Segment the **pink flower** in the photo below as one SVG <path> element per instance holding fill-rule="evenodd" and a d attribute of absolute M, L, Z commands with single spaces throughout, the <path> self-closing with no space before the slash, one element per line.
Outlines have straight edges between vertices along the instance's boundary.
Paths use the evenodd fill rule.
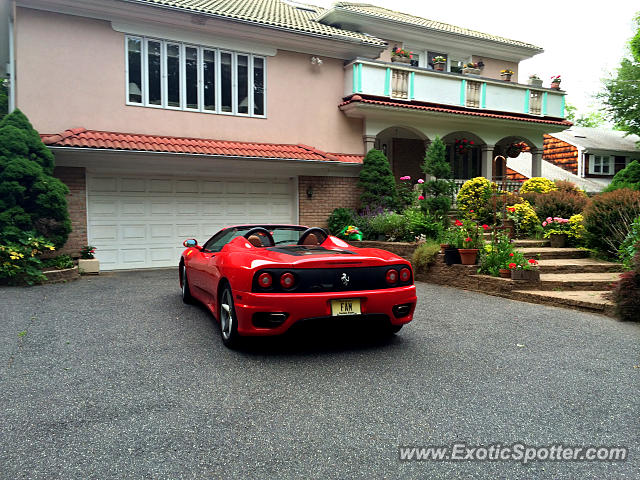
<path fill-rule="evenodd" d="M 399 180 L 403 181 L 410 180 L 411 177 L 409 176 L 404 176 L 399 178 L 401 179 Z"/>
<path fill-rule="evenodd" d="M 543 223 L 542 221 L 542 226 L 545 227 L 546 227 L 548 223 L 546 222 L 548 221 L 544 221 Z"/>
<path fill-rule="evenodd" d="M 552 223 L 553 219 L 551 217 L 547 217 L 546 220 L 547 223 Z"/>
<path fill-rule="evenodd" d="M 416 181 L 420 184 L 424 183 L 424 180 L 422 179 L 418 179 L 418 181 Z"/>
<path fill-rule="evenodd" d="M 425 197 L 422 195 L 421 194 L 418 198 L 418 200 L 424 200 Z"/>
<path fill-rule="evenodd" d="M 467 237 L 465 240 L 465 242 L 470 242 L 472 241 L 471 237 Z"/>

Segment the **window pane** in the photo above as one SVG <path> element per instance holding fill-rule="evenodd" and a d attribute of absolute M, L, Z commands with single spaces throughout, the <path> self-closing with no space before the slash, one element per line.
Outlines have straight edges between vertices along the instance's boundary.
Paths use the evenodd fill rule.
<path fill-rule="evenodd" d="M 187 108 L 198 109 L 198 52 L 197 48 L 191 47 L 186 47 L 185 52 L 186 74 L 185 73 L 186 93 L 186 104 Z"/>
<path fill-rule="evenodd" d="M 129 96 L 128 101 L 135 103 L 142 103 L 142 78 L 141 47 L 142 43 L 140 39 L 131 38 L 127 38 L 128 60 L 128 76 Z"/>
<path fill-rule="evenodd" d="M 464 62 L 459 60 L 450 60 L 450 71 L 456 73 L 462 73 Z"/>
<path fill-rule="evenodd" d="M 180 107 L 180 46 L 168 44 L 167 47 L 167 105 L 171 107 Z"/>
<path fill-rule="evenodd" d="M 204 62 L 204 68 L 203 72 L 204 76 L 204 110 L 215 111 L 215 52 L 210 50 L 203 50 Z"/>
<path fill-rule="evenodd" d="M 221 110 L 224 112 L 232 112 L 232 63 L 231 59 L 232 57 L 230 53 L 221 53 L 220 59 L 221 65 Z"/>
<path fill-rule="evenodd" d="M 254 58 L 254 69 L 253 73 L 254 79 L 254 115 L 264 115 L 264 59 L 260 58 Z"/>
<path fill-rule="evenodd" d="M 147 51 L 148 87 L 148 102 L 152 105 L 161 105 L 161 44 L 158 42 L 148 41 L 147 46 Z"/>
<path fill-rule="evenodd" d="M 238 113 L 245 114 L 249 114 L 248 97 L 248 56 L 244 55 L 237 55 L 237 74 L 238 90 L 237 95 Z"/>

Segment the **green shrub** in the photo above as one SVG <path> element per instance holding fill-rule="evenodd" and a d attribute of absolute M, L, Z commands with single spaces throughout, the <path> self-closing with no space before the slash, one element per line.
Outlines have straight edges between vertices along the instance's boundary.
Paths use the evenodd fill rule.
<path fill-rule="evenodd" d="M 556 190 L 544 194 L 536 193 L 525 194 L 524 196 L 533 206 L 538 217 L 542 219 L 550 217 L 556 217 L 569 218 L 574 215 L 582 213 L 588 202 L 588 197 L 584 194 L 576 191 Z"/>
<path fill-rule="evenodd" d="M 452 175 L 451 167 L 446 158 L 446 146 L 439 136 L 436 136 L 425 153 L 425 158 L 422 169 L 426 175 L 432 177 L 432 179 L 425 181 L 422 188 L 422 199 L 419 199 L 421 207 L 424 211 L 437 216 L 445 217 L 449 211 L 451 206 L 451 200 L 450 196 L 453 191 L 454 184 L 450 179 Z"/>
<path fill-rule="evenodd" d="M 385 212 L 373 217 L 370 223 L 371 229 L 375 235 L 384 235 L 388 241 L 397 241 L 405 239 L 408 232 L 405 218 L 401 215 L 394 212 Z"/>
<path fill-rule="evenodd" d="M 397 209 L 400 210 L 410 207 L 414 205 L 417 198 L 417 194 L 414 189 L 412 181 L 410 176 L 405 176 L 400 178 L 400 182 L 397 185 L 396 195 L 397 201 Z"/>
<path fill-rule="evenodd" d="M 355 223 L 356 213 L 352 209 L 344 208 L 335 208 L 327 220 L 329 231 L 332 235 L 337 235 L 345 226 L 350 225 Z"/>
<path fill-rule="evenodd" d="M 584 226 L 584 217 L 580 214 L 570 216 L 569 221 L 569 227 L 570 227 L 568 235 L 569 244 L 575 246 L 583 246 L 585 239 L 585 234 L 586 230 Z"/>
<path fill-rule="evenodd" d="M 524 182 L 520 190 L 520 194 L 536 192 L 537 193 L 547 193 L 558 189 L 555 183 L 548 179 L 543 177 L 532 177 Z"/>
<path fill-rule="evenodd" d="M 586 196 L 586 193 L 581 189 L 574 183 L 570 181 L 566 180 L 562 180 L 556 179 L 554 183 L 557 189 L 557 191 L 578 193 Z"/>
<path fill-rule="evenodd" d="M 50 150 L 42 143 L 39 135 L 22 112 L 16 110 L 0 120 L 0 243 L 5 242 L 18 231 L 29 232 L 33 231 L 49 240 L 57 247 L 64 245 L 71 230 L 71 224 L 67 208 L 66 195 L 69 189 L 58 179 L 53 177 L 54 157 Z"/>
<path fill-rule="evenodd" d="M 358 186 L 362 188 L 360 199 L 362 207 L 374 208 L 379 207 L 393 209 L 397 206 L 396 189 L 396 183 L 387 158 L 380 150 L 371 149 L 366 155 L 363 161 L 363 166 L 360 172 Z"/>
<path fill-rule="evenodd" d="M 606 256 L 614 258 L 629 232 L 634 219 L 640 214 L 640 192 L 627 189 L 621 189 L 599 194 L 591 198 L 583 213 L 584 218 L 585 236 L 587 246 Z"/>
<path fill-rule="evenodd" d="M 457 208 L 465 218 L 473 218 L 484 223 L 490 222 L 493 216 L 492 203 L 492 194 L 497 191 L 497 185 L 484 177 L 477 177 L 465 182 L 458 193 L 457 200 Z"/>
<path fill-rule="evenodd" d="M 640 321 L 640 244 L 636 244 L 636 252 L 632 260 L 632 270 L 621 275 L 619 280 L 613 290 L 613 297 L 616 313 L 621 320 L 632 321 Z"/>
<path fill-rule="evenodd" d="M 508 264 L 512 262 L 513 257 L 515 257 L 514 248 L 508 236 L 503 234 L 497 234 L 493 236 L 491 243 L 485 245 L 479 252 L 479 272 L 494 276 L 499 276 L 499 270 L 502 268 L 508 268 Z"/>
<path fill-rule="evenodd" d="M 42 262 L 39 257 L 43 252 L 55 250 L 53 244 L 44 238 L 32 236 L 29 232 L 22 232 L 17 230 L 13 230 L 5 235 L 0 247 L 0 283 L 14 285 L 25 284 L 32 285 L 36 283 L 41 283 L 45 278 L 42 272 Z"/>
<path fill-rule="evenodd" d="M 610 185 L 604 190 L 608 192 L 624 188 L 626 188 L 633 190 L 640 190 L 640 162 L 634 160 L 622 170 L 615 174 Z"/>
<path fill-rule="evenodd" d="M 429 266 L 435 261 L 437 255 L 440 250 L 440 246 L 438 242 L 432 241 L 428 241 L 424 243 L 421 243 L 413 253 L 411 262 L 415 271 L 419 273 L 425 272 Z"/>
<path fill-rule="evenodd" d="M 428 213 L 423 212 L 420 208 L 413 207 L 405 210 L 403 214 L 406 224 L 406 241 L 414 241 L 417 239 L 437 239 L 442 235 L 443 227 L 441 222 L 434 216 Z"/>
<path fill-rule="evenodd" d="M 47 268 L 64 269 L 73 268 L 74 264 L 73 260 L 70 256 L 66 254 L 62 254 L 55 257 L 42 260 L 42 267 Z"/>
<path fill-rule="evenodd" d="M 632 267 L 632 261 L 634 257 L 640 249 L 640 216 L 638 216 L 631 225 L 628 234 L 622 243 L 618 250 L 620 260 L 622 263 L 625 269 L 630 270 Z"/>
<path fill-rule="evenodd" d="M 541 225 L 540 221 L 534 210 L 528 202 L 524 200 L 524 202 L 513 205 L 507 207 L 508 215 L 507 213 L 508 218 L 514 220 L 516 233 L 519 236 L 532 236 L 539 232 Z"/>

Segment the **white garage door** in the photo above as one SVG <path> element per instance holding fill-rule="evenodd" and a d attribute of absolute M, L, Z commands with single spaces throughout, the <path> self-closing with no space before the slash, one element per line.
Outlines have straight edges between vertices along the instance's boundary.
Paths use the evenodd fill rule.
<path fill-rule="evenodd" d="M 293 184 L 290 180 L 254 179 L 250 181 L 229 179 L 209 179 L 100 175 L 88 176 L 88 242 L 97 248 L 96 254 L 103 270 L 175 266 L 185 238 L 195 238 L 202 244 L 223 226 L 250 223 L 294 223 L 295 213 Z"/>

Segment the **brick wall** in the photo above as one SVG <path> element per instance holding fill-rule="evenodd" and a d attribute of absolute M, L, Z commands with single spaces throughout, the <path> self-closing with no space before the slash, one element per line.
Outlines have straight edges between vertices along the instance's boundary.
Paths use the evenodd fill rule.
<path fill-rule="evenodd" d="M 88 243 L 87 236 L 87 217 L 85 168 L 77 167 L 56 167 L 53 175 L 63 181 L 68 187 L 70 191 L 67 197 L 68 208 L 72 224 L 72 231 L 66 243 L 60 251 L 60 253 L 66 253 L 75 257 L 79 256 L 80 249 Z"/>
<path fill-rule="evenodd" d="M 357 188 L 358 177 L 334 177 L 300 176 L 299 181 L 299 224 L 310 226 L 327 227 L 327 219 L 333 210 L 338 207 L 351 208 L 358 208 L 361 189 Z M 314 189 L 312 198 L 308 198 L 307 191 L 310 186 Z"/>
<path fill-rule="evenodd" d="M 564 169 L 574 174 L 578 175 L 578 150 L 577 148 L 550 135 L 546 134 L 544 136 L 543 159 Z"/>

